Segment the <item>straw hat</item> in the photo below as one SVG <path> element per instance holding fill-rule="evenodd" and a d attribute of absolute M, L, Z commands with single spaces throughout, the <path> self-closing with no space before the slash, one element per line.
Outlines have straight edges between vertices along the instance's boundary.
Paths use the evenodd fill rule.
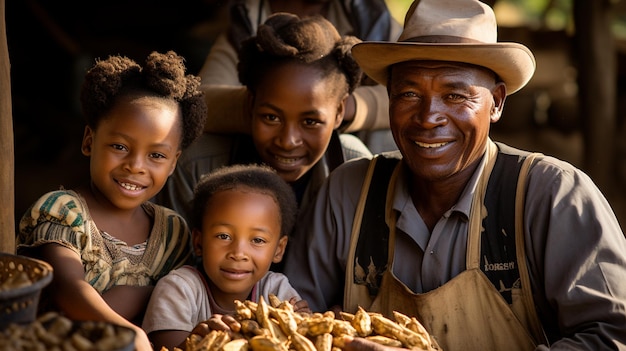
<path fill-rule="evenodd" d="M 405 18 L 404 29 L 397 42 L 370 41 L 357 44 L 352 49 L 354 57 L 365 73 L 380 84 L 387 85 L 388 68 L 394 64 L 407 61 L 422 60 L 452 61 L 473 64 L 492 69 L 507 85 L 507 94 L 512 94 L 528 83 L 534 73 L 536 65 L 532 52 L 523 44 L 507 42 L 497 42 L 497 25 L 494 12 L 489 6 L 477 0 L 416 0 L 410 7 Z"/>

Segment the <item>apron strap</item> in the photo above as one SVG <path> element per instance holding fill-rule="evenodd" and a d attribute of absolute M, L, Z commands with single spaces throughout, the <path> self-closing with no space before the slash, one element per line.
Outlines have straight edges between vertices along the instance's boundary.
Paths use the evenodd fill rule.
<path fill-rule="evenodd" d="M 403 161 L 399 161 L 392 174 L 389 185 L 386 198 L 385 213 L 385 220 L 389 228 L 388 260 L 387 266 L 390 271 L 393 271 L 393 266 L 394 258 L 396 226 L 398 216 L 398 212 L 393 210 L 393 201 L 395 190 L 396 185 L 398 177 L 402 169 L 402 165 Z"/>
<path fill-rule="evenodd" d="M 527 177 L 534 160 L 543 155 L 539 153 L 530 153 L 524 160 L 519 173 L 516 191 L 515 206 L 515 227 L 516 257 L 522 291 L 523 303 L 531 333 L 539 344 L 547 344 L 547 339 L 543 330 L 534 304 L 527 264 L 524 242 L 524 211 Z M 497 147 L 490 138 L 487 147 L 485 167 L 477 185 L 476 193 L 473 198 L 471 207 L 466 258 L 466 269 L 479 268 L 480 262 L 480 237 L 482 222 L 487 215 L 486 209 L 483 205 L 488 182 L 497 158 Z"/>
<path fill-rule="evenodd" d="M 468 233 L 466 257 L 466 269 L 479 268 L 480 260 L 480 247 L 481 243 L 480 236 L 483 218 L 487 217 L 486 209 L 483 205 L 489 178 L 493 169 L 497 157 L 498 149 L 494 142 L 488 138 L 485 166 L 478 181 L 476 192 L 473 197 L 470 213 Z"/>
<path fill-rule="evenodd" d="M 392 214 L 393 187 L 402 162 L 396 156 L 391 155 L 378 155 L 371 160 L 365 176 L 356 210 L 351 233 L 350 248 L 347 260 L 344 287 L 344 311 L 356 310 L 357 305 L 368 306 L 377 294 L 383 276 L 383 272 L 387 270 L 388 264 L 393 257 L 393 245 L 389 245 L 389 213 L 390 209 L 385 206 L 390 205 Z M 385 196 L 389 200 L 385 202 L 381 201 Z M 380 250 L 385 247 L 389 249 L 385 251 Z"/>
<path fill-rule="evenodd" d="M 373 174 L 378 157 L 374 157 L 370 162 L 365 176 L 358 204 L 356 210 L 352 227 L 352 229 L 349 254 L 346 266 L 344 300 L 344 309 L 347 308 L 348 303 L 346 298 L 353 295 L 352 289 L 354 276 L 354 265 L 356 253 L 356 248 L 361 228 L 366 201 Z"/>
<path fill-rule="evenodd" d="M 515 219 L 516 255 L 517 259 L 522 291 L 522 296 L 528 319 L 530 331 L 538 343 L 548 345 L 548 342 L 535 308 L 533 297 L 531 289 L 530 278 L 526 261 L 524 226 L 524 215 L 526 188 L 527 177 L 534 160 L 543 155 L 540 153 L 532 153 L 527 156 L 522 165 L 519 176 L 516 190 Z"/>

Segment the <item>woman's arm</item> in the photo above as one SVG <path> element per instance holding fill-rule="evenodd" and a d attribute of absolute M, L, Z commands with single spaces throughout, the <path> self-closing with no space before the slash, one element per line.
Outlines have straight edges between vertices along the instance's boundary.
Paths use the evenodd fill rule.
<path fill-rule="evenodd" d="M 364 130 L 376 130 L 389 128 L 388 99 L 386 88 L 381 85 L 364 85 L 356 88 L 352 96 L 355 101 L 355 110 L 350 117 L 347 112 L 346 117 L 351 122 L 346 124 L 341 132 L 352 132 Z"/>

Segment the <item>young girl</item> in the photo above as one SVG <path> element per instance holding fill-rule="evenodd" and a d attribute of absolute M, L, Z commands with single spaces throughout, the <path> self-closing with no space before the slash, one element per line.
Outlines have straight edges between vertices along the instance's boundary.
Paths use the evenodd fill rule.
<path fill-rule="evenodd" d="M 350 36 L 341 37 L 329 21 L 320 16 L 303 18 L 287 13 L 279 13 L 271 16 L 259 29 L 257 35 L 244 42 L 239 55 L 239 76 L 242 83 L 247 87 L 248 107 L 251 117 L 251 135 L 225 135 L 205 134 L 191 147 L 183 153 L 175 172 L 157 198 L 158 202 L 179 212 L 189 219 L 189 203 L 193 195 L 193 188 L 202 174 L 228 164 L 264 163 L 270 165 L 295 190 L 302 215 L 306 212 L 322 182 L 333 169 L 346 160 L 362 156 L 371 157 L 371 153 L 359 139 L 349 134 L 339 134 L 337 130 L 341 124 L 349 95 L 360 84 L 361 70 L 351 56 L 350 48 L 360 40 Z M 272 270 L 281 271 L 281 267 L 274 266 Z"/>
<path fill-rule="evenodd" d="M 203 95 L 199 90 L 199 78 L 185 74 L 184 59 L 173 52 L 162 54 L 156 52 L 149 55 L 143 68 L 127 57 L 115 56 L 99 61 L 87 73 L 81 91 L 81 103 L 86 122 L 82 144 L 82 153 L 90 158 L 90 182 L 73 190 L 62 189 L 45 194 L 31 206 L 21 219 L 16 243 L 18 253 L 43 259 L 53 266 L 54 276 L 41 305 L 58 310 L 74 320 L 102 320 L 133 328 L 136 332 L 136 350 L 152 350 L 146 334 L 139 326 L 153 287 L 159 278 L 188 261 L 190 254 L 190 234 L 185 220 L 172 210 L 147 202 L 162 188 L 174 169 L 181 151 L 192 143 L 202 131 L 206 110 Z"/>
<path fill-rule="evenodd" d="M 292 229 L 295 223 L 297 209 L 293 190 L 270 167 L 254 165 L 235 165 L 222 168 L 202 177 L 195 190 L 191 223 L 194 255 L 201 259 L 196 266 L 184 266 L 171 272 L 157 283 L 149 303 L 143 325 L 157 351 L 164 346 L 170 350 L 176 347 L 184 349 L 184 342 L 190 333 L 204 334 L 207 330 L 206 322 L 213 314 L 233 315 L 235 311 L 235 300 L 247 300 L 258 301 L 261 295 L 267 302 L 271 293 L 280 299 L 290 301 L 298 311 L 308 311 L 308 305 L 291 286 L 283 274 L 269 271 L 271 264 L 281 261 L 287 242 L 287 235 Z"/>

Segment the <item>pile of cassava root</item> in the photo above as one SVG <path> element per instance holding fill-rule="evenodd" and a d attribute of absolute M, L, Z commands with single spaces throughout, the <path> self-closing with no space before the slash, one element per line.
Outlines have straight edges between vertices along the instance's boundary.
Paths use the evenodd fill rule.
<path fill-rule="evenodd" d="M 271 294 L 269 304 L 261 297 L 258 303 L 247 300 L 242 302 L 237 300 L 235 317 L 241 325 L 241 329 L 229 332 L 214 330 L 203 337 L 192 333 L 185 341 L 186 351 L 299 351 L 339 351 L 343 349 L 345 335 L 365 338 L 381 344 L 413 350 L 439 350 L 438 345 L 416 318 L 394 312 L 394 321 L 378 313 L 368 312 L 361 308 L 354 314 L 342 312 L 338 319 L 333 311 L 322 313 L 295 313 L 292 305 L 286 301 L 281 301 Z M 169 351 L 164 347 L 159 351 Z M 177 347 L 172 351 L 181 351 Z"/>

